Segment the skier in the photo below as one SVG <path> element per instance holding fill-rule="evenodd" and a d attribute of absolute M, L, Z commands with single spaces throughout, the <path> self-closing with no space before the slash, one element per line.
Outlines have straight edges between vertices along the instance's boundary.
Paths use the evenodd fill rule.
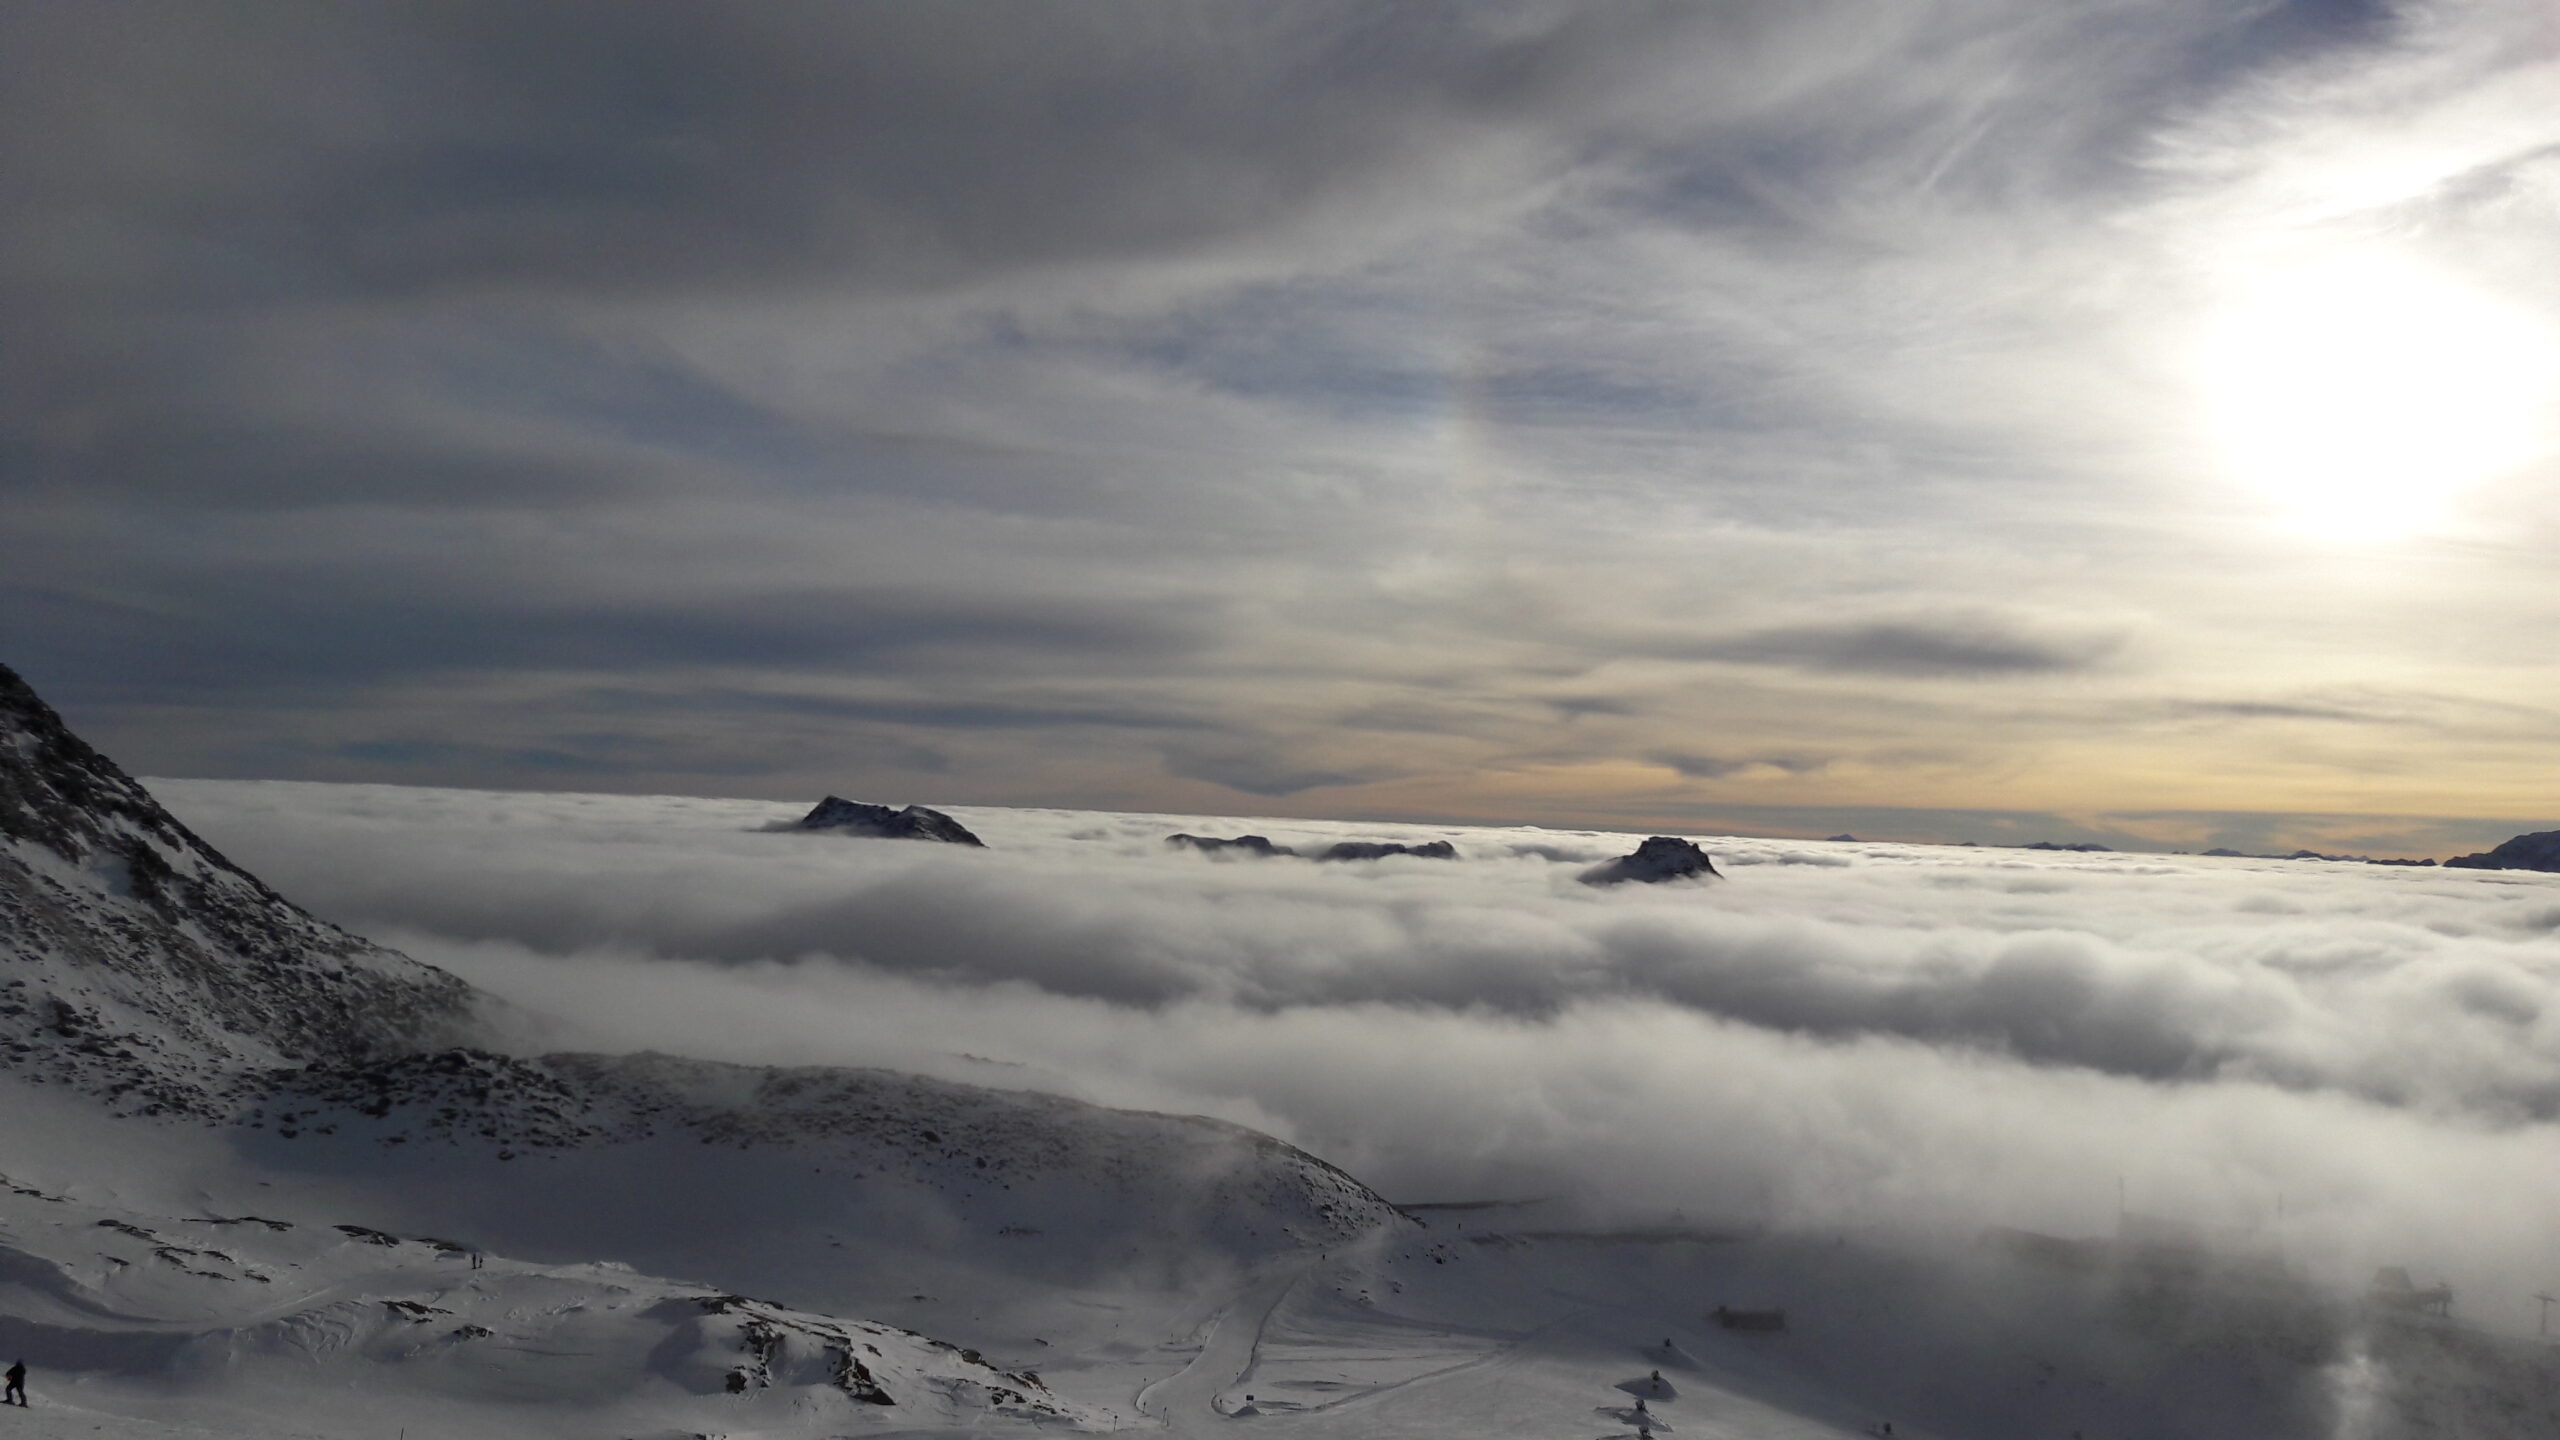
<path fill-rule="evenodd" d="M 0 1394 L 0 1403 L 13 1403 L 22 1408 L 29 1406 L 25 1389 L 26 1368 L 23 1360 L 18 1360 L 5 1372 L 6 1392 Z"/>

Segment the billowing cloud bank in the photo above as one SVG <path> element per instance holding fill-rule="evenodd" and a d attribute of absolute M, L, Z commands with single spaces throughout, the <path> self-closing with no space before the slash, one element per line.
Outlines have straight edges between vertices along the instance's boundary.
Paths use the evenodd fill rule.
<path fill-rule="evenodd" d="M 1595 891 L 1574 876 L 1631 836 L 962 807 L 989 850 L 763 831 L 791 808 L 759 802 L 167 780 L 157 787 L 209 839 L 304 903 L 556 1018 L 527 1028 L 526 1044 L 657 1048 L 738 1060 L 882 1064 L 1235 1118 L 1296 1139 L 1407 1200 L 1552 1193 L 1607 1214 L 1962 1232 L 1995 1223 L 2102 1232 L 2118 1204 L 2248 1234 L 2344 1284 L 2387 1262 L 2453 1277 L 2483 1323 L 2530 1322 L 2525 1296 L 2560 1268 L 2560 1205 L 2549 1185 L 2560 1120 L 2560 879 L 2279 862 L 1752 840 L 1711 842 L 1727 884 Z M 1247 829 L 1284 841 L 1450 838 L 1462 858 L 1326 865 L 1169 852 L 1164 834 Z"/>

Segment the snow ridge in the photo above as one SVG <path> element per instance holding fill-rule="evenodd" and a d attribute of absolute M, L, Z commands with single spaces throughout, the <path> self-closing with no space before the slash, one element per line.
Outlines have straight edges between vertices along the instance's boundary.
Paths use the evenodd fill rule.
<path fill-rule="evenodd" d="M 462 981 L 312 917 L 227 860 L 162 809 L 142 786 L 71 732 L 16 674 L 0 666 L 0 949 L 12 963 L 0 986 L 0 1067 L 31 1068 L 146 1113 L 220 1114 L 228 1080 L 244 1067 L 396 1052 L 459 1039 L 470 1020 L 474 992 Z"/>
<path fill-rule="evenodd" d="M 172 1216 L 85 1201 L 0 1176 L 0 1278 L 18 1299 L 0 1319 L 0 1345 L 44 1372 L 107 1375 L 150 1383 L 179 1377 L 199 1392 L 332 1372 L 366 1388 L 419 1389 L 449 1405 L 519 1370 L 528 1356 L 577 1354 L 579 1364 L 552 1384 L 613 1395 L 637 1415 L 698 1414 L 702 1423 L 733 1424 L 747 1414 L 831 1435 L 869 1411 L 962 1426 L 978 1416 L 1090 1428 L 1092 1412 L 1051 1392 L 1037 1373 L 999 1368 L 974 1350 L 879 1322 L 839 1318 L 685 1282 L 651 1279 L 615 1265 L 545 1265 L 485 1254 L 450 1241 L 362 1227 L 216 1215 Z"/>

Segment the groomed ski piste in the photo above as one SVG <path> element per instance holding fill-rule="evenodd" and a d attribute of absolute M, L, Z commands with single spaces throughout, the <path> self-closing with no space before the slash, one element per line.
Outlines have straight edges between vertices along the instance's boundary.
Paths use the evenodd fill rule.
<path fill-rule="evenodd" d="M 1743 1203 L 1649 1210 L 1592 1173 L 1578 1195 L 1382 1195 L 1358 1176 L 1245 1126 L 904 1071 L 498 1046 L 532 1018 L 303 913 L 207 847 L 21 694 L 1 756 L 9 847 L 0 871 L 0 1357 L 29 1364 L 31 1407 L 0 1411 L 0 1436 L 566 1440 L 1080 1433 L 1444 1440 L 1483 1436 L 1898 1437 L 1933 1440 L 2468 1436 L 2504 1440 L 2560 1434 L 2560 1368 L 2547 1341 L 2318 1280 L 2281 1254 L 2137 1218 L 2069 1234 L 1932 1218 L 1807 1224 Z M 854 867 L 912 863 L 901 841 L 756 836 Z M 1512 855 L 1516 867 L 1554 866 L 1558 896 L 1599 907 L 1572 878 L 1590 854 Z M 1396 857 L 1398 885 L 1444 885 L 1450 861 Z M 996 1081 L 1006 1066 L 967 1056 L 947 1067 Z M 1706 888 L 1647 905 L 1711 903 Z"/>
<path fill-rule="evenodd" d="M 1933 1261 L 1852 1237 L 1561 1230 L 1537 1204 L 1418 1208 L 1414 1221 L 1232 1267 L 1206 1258 L 1178 1283 L 1143 1275 L 1044 1284 L 1024 1272 L 1081 1267 L 1081 1236 L 950 1235 L 942 1246 L 837 1264 L 835 1242 L 757 1229 L 758 1213 L 786 1208 L 769 1175 L 746 1181 L 731 1224 L 775 1249 L 768 1297 L 612 1261 L 526 1255 L 487 1238 L 362 1223 L 433 1208 L 380 1187 L 250 1166 L 201 1133 L 106 1133 L 84 1104 L 13 1093 L 11 1139 L 53 1163 L 0 1181 L 0 1342 L 33 1366 L 36 1406 L 0 1420 L 28 1436 L 806 1437 L 1048 1432 L 1303 1437 L 1524 1435 L 1845 1436 L 2104 1435 L 2543 1434 L 2555 1400 L 2548 1350 L 2361 1311 L 2267 1274 L 2169 1280 L 2131 1270 L 2060 1268 L 1990 1240 Z M 1769 1314 L 1784 1300 L 1784 1330 L 1725 1329 L 1715 1307 Z M 730 1246 L 706 1242 L 705 1267 L 729 1263 Z M 682 1236 L 663 1236 L 661 1261 L 683 1253 Z"/>

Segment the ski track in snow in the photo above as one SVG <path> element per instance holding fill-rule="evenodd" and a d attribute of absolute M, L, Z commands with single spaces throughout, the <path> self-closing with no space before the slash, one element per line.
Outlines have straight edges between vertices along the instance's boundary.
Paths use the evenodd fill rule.
<path fill-rule="evenodd" d="M 1270 1316 L 1312 1269 L 1311 1262 L 1300 1260 L 1276 1264 L 1270 1272 L 1255 1278 L 1219 1311 L 1198 1354 L 1181 1371 L 1145 1386 L 1133 1400 L 1138 1409 L 1179 1437 L 1207 1434 L 1215 1428 L 1210 1422 L 1229 1419 L 1219 1397 L 1250 1373 Z"/>

